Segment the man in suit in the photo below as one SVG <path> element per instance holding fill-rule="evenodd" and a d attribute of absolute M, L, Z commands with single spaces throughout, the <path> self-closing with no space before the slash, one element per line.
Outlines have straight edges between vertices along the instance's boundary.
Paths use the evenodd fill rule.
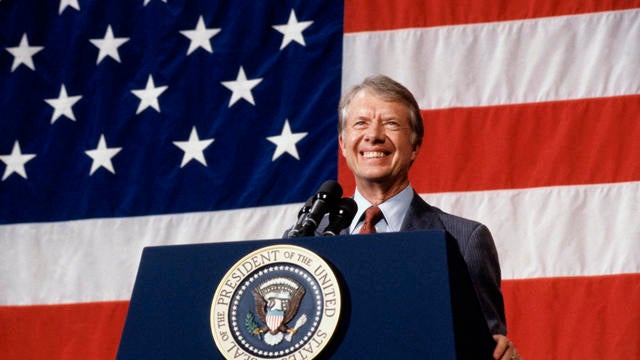
<path fill-rule="evenodd" d="M 506 336 L 506 327 L 503 300 L 500 288 L 501 275 L 496 249 L 491 235 L 487 227 L 477 222 L 449 214 L 426 203 L 411 187 L 408 176 L 409 169 L 419 153 L 424 132 L 422 117 L 417 102 L 408 89 L 386 76 L 374 76 L 366 79 L 342 97 L 339 108 L 338 138 L 341 152 L 354 175 L 356 184 L 354 199 L 359 207 L 348 233 L 404 231 L 431 229 L 446 230 L 456 240 L 467 267 L 485 318 L 497 344 L 493 355 L 495 359 L 521 359 L 516 348 Z"/>

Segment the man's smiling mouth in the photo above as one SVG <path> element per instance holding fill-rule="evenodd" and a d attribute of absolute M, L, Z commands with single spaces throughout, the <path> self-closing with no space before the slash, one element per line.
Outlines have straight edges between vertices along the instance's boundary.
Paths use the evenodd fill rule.
<path fill-rule="evenodd" d="M 380 158 L 384 157 L 387 155 L 383 152 L 375 151 L 371 151 L 369 152 L 363 152 L 363 156 L 365 159 Z"/>

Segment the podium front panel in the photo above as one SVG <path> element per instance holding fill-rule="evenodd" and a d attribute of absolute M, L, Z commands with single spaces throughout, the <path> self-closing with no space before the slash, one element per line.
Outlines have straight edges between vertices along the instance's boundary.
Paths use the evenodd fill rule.
<path fill-rule="evenodd" d="M 340 283 L 342 302 L 341 318 L 336 332 L 320 357 L 334 359 L 387 358 L 460 359 L 460 340 L 456 351 L 456 338 L 465 332 L 457 330 L 452 307 L 452 296 L 468 296 L 470 287 L 456 247 L 443 231 L 421 231 L 416 232 L 373 234 L 369 235 L 267 240 L 150 247 L 144 249 L 132 295 L 118 353 L 118 359 L 222 359 L 213 339 L 210 322 L 210 311 L 214 294 L 221 279 L 236 262 L 257 249 L 276 244 L 288 244 L 306 248 L 320 256 L 331 266 Z M 456 291 L 460 284 L 451 285 L 449 271 L 461 272 L 466 293 Z M 475 299 L 454 302 L 454 304 L 471 304 L 473 314 L 477 315 Z M 476 316 L 463 322 L 479 325 L 483 318 Z M 489 336 L 487 332 L 473 335 L 483 340 Z"/>

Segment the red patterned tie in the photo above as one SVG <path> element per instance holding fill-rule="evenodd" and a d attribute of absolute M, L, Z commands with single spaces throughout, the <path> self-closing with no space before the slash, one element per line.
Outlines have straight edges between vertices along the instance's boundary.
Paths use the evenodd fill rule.
<path fill-rule="evenodd" d="M 365 210 L 365 218 L 364 223 L 359 233 L 362 234 L 376 233 L 375 225 L 378 221 L 382 219 L 383 216 L 381 210 L 376 206 L 372 206 Z"/>

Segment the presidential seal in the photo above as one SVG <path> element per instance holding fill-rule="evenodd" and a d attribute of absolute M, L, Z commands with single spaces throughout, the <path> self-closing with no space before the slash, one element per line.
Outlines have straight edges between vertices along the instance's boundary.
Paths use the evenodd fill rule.
<path fill-rule="evenodd" d="M 336 328 L 341 309 L 341 299 L 337 279 L 327 263 L 316 254 L 305 248 L 289 245 L 275 245 L 259 249 L 249 254 L 236 263 L 225 275 L 218 285 L 212 301 L 210 316 L 211 329 L 216 346 L 226 359 L 273 359 L 300 360 L 314 358 L 327 345 Z"/>

